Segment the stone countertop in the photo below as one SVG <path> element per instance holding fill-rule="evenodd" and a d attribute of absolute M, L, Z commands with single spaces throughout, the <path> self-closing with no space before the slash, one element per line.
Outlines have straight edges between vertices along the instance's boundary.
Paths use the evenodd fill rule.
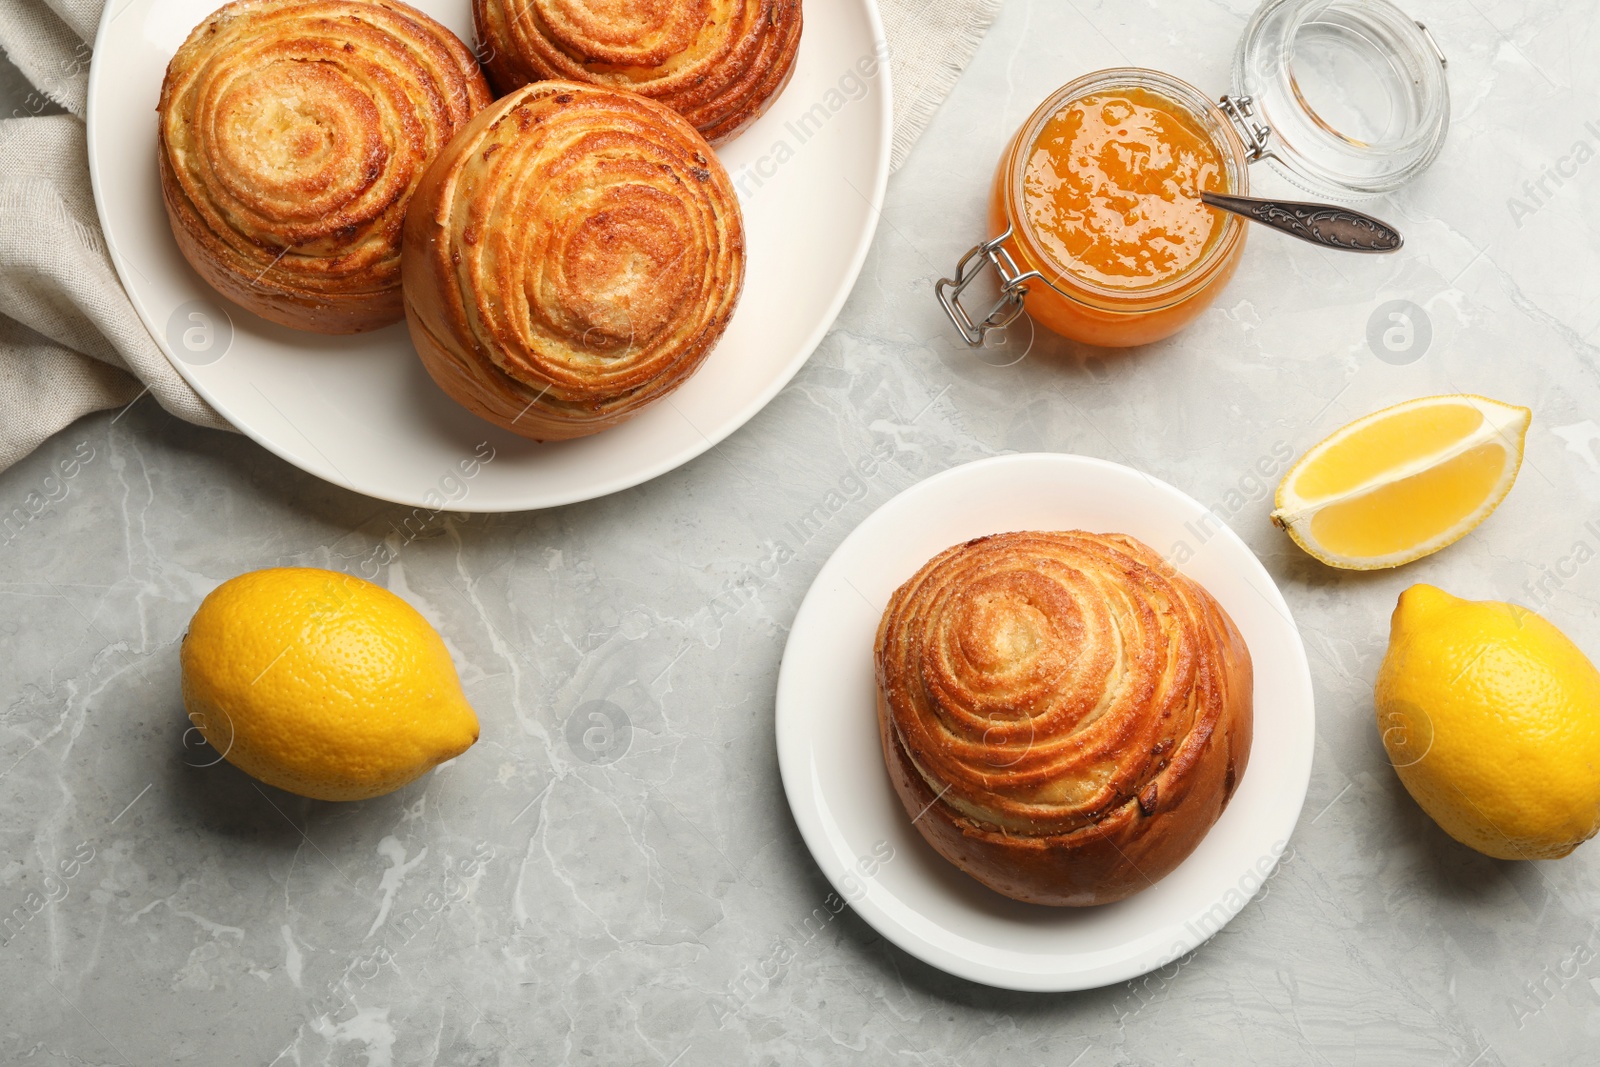
<path fill-rule="evenodd" d="M 1357 259 L 1259 232 L 1217 306 L 1175 340 L 1126 354 L 1098 352 L 1039 335 L 1019 363 L 957 347 L 930 290 L 980 234 L 991 166 L 1010 131 L 1047 92 L 1082 71 L 1127 63 L 1161 68 L 1221 93 L 1249 1 L 1130 3 L 1012 0 L 890 190 L 872 254 L 838 323 L 794 382 L 740 432 L 695 462 L 641 487 L 590 503 L 523 515 L 425 518 L 318 482 L 240 437 L 188 427 L 145 400 L 73 425 L 0 477 L 0 511 L 28 514 L 1 537 L 0 714 L 0 1061 L 21 1064 L 1063 1064 L 1564 1064 L 1592 1061 L 1600 1030 L 1600 844 L 1553 863 L 1499 863 L 1454 844 L 1410 801 L 1384 757 L 1370 696 L 1396 594 L 1414 581 L 1535 606 L 1591 653 L 1600 653 L 1600 208 L 1600 9 L 1584 2 L 1405 0 L 1448 52 L 1456 116 L 1444 155 L 1414 186 L 1371 205 L 1409 238 L 1400 256 Z M 1084 453 L 1139 467 L 1214 506 L 1258 553 L 1289 599 L 1310 654 L 1319 712 L 1314 777 L 1292 845 L 1260 896 L 1186 962 L 1138 981 L 1073 995 L 1016 995 L 953 979 L 894 949 L 847 909 L 812 937 L 794 933 L 830 891 L 802 844 L 779 787 L 772 696 L 788 624 L 820 564 L 857 522 L 902 488 L 959 462 L 1028 449 Z M 354 568 L 387 539 L 397 554 L 378 579 L 427 614 L 447 637 L 485 731 L 469 754 L 399 793 L 363 804 L 319 804 L 255 785 L 188 734 L 178 695 L 177 642 L 201 597 L 237 572 L 277 564 Z M 1414 395 L 1479 392 L 1534 408 L 1524 471 L 1502 510 L 1461 544 L 1392 573 L 1337 574 L 1308 559 L 1267 523 L 1270 492 L 1291 456 L 1354 417 Z M 819 504 L 829 518 L 770 579 L 752 579 L 794 519 Z M 1393 307 L 1410 309 L 1410 341 L 1383 336 Z M 875 450 L 887 456 L 870 479 L 851 474 Z M 759 963 L 777 974 L 729 994 Z"/>

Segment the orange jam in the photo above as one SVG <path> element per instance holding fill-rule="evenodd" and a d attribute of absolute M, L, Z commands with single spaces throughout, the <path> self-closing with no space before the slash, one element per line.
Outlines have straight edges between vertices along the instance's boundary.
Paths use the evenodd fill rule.
<path fill-rule="evenodd" d="M 1140 87 L 1093 94 L 1068 103 L 1047 122 L 1029 150 L 1024 175 L 1024 207 L 1037 240 L 1054 261 L 1081 278 L 1108 288 L 1135 289 L 1166 282 L 1196 264 L 1221 228 L 1219 213 L 1198 200 L 1199 190 L 1217 191 L 1221 185 L 1222 161 L 1218 148 L 1203 130 L 1163 99 Z"/>
<path fill-rule="evenodd" d="M 1243 252 L 1245 223 L 1200 202 L 1200 191 L 1248 194 L 1247 153 L 1228 121 L 1202 93 L 1182 81 L 1154 71 L 1126 68 L 1086 75 L 1052 94 L 1017 131 L 999 163 L 991 206 L 992 232 L 1012 231 L 1005 245 L 1019 269 L 1043 275 L 1027 282 L 1026 310 L 1037 324 L 1075 340 L 1102 346 L 1137 346 L 1169 336 L 1200 315 L 1230 278 Z"/>

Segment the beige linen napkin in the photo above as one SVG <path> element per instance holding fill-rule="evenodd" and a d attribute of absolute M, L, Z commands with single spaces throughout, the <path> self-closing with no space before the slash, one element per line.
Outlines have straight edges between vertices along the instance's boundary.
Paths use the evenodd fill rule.
<path fill-rule="evenodd" d="M 86 413 L 130 404 L 148 391 L 168 412 L 200 425 L 227 429 L 227 425 L 174 371 L 142 325 L 118 281 L 101 234 L 90 187 L 83 122 L 91 45 L 107 0 L 0 0 L 0 47 L 36 90 L 0 122 L 0 471 L 27 454 L 42 441 Z M 1001 0 L 878 0 L 889 44 L 894 101 L 893 167 L 898 167 L 969 60 L 997 12 Z"/>
<path fill-rule="evenodd" d="M 1002 0 L 877 0 L 889 46 L 893 103 L 893 134 L 891 171 L 898 169 L 973 55 L 1000 9 Z"/>

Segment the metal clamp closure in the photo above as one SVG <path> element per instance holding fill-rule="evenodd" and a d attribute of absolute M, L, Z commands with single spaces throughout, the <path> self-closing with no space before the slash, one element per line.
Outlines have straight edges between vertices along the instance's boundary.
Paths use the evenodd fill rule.
<path fill-rule="evenodd" d="M 1414 20 L 1416 25 L 1421 32 L 1437 58 L 1442 68 L 1448 68 L 1448 60 L 1431 32 L 1423 22 Z"/>
<path fill-rule="evenodd" d="M 1219 107 L 1232 123 L 1245 145 L 1249 160 L 1255 161 L 1271 154 L 1269 148 L 1271 128 L 1255 118 L 1253 98 L 1248 95 L 1223 95 L 1219 101 Z"/>
<path fill-rule="evenodd" d="M 1008 227 L 1004 233 L 969 250 L 959 261 L 955 279 L 942 278 L 935 284 L 936 294 L 943 308 L 969 347 L 981 347 L 988 330 L 1006 328 L 1023 313 L 1028 280 L 1044 277 L 1038 270 L 1021 272 L 1002 244 L 1013 235 L 1013 227 Z M 960 302 L 961 293 L 981 275 L 985 266 L 993 267 L 1000 284 L 1000 296 L 980 321 L 975 322 Z"/>

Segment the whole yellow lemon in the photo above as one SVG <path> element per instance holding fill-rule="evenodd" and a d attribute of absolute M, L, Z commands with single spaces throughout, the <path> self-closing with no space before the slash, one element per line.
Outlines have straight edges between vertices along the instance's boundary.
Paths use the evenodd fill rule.
<path fill-rule="evenodd" d="M 391 592 L 351 575 L 313 568 L 272 568 L 236 576 L 211 592 L 196 611 L 181 646 L 182 693 L 188 716 L 210 744 L 234 765 L 263 782 L 304 796 L 328 800 L 363 800 L 395 790 L 470 747 L 480 735 L 477 717 L 463 695 L 456 671 L 441 637 L 415 609 Z"/>
<path fill-rule="evenodd" d="M 1423 583 L 1403 591 L 1392 617 L 1390 644 L 1374 690 L 1378 726 L 1393 765 L 1411 796 L 1453 839 L 1502 860 L 1562 858 L 1600 829 L 1600 672 L 1562 632 L 1534 612 L 1511 603 L 1463 600 Z"/>

